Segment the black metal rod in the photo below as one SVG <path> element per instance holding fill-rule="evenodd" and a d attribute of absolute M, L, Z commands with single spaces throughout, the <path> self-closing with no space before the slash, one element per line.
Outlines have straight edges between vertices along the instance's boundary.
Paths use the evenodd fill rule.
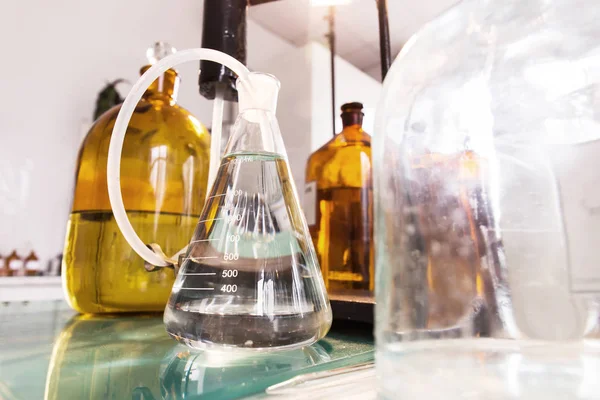
<path fill-rule="evenodd" d="M 330 6 L 328 19 L 329 23 L 329 31 L 328 36 L 330 49 L 331 59 L 331 90 L 332 112 L 332 118 L 333 136 L 337 135 L 336 134 L 336 129 L 335 124 L 336 118 L 335 95 L 335 57 L 336 53 L 335 48 L 335 6 Z"/>
<path fill-rule="evenodd" d="M 376 0 L 378 9 L 379 31 L 380 49 L 381 69 L 382 81 L 384 80 L 391 65 L 391 51 L 388 16 L 387 5 L 387 0 Z"/>
<path fill-rule="evenodd" d="M 204 0 L 202 35 L 202 47 L 221 51 L 235 58 L 246 65 L 246 16 L 247 0 Z M 215 99 L 216 85 L 224 82 L 227 86 L 224 92 L 224 99 L 228 101 L 237 101 L 237 93 L 235 85 L 237 77 L 231 70 L 221 64 L 203 60 L 200 64 L 199 86 L 201 95 L 208 99 Z"/>

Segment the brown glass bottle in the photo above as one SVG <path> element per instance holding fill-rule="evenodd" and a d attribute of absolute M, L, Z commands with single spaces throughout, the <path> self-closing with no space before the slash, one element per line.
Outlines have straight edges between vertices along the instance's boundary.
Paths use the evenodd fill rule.
<path fill-rule="evenodd" d="M 14 249 L 10 254 L 5 261 L 7 269 L 8 267 L 8 272 L 7 276 L 18 276 L 20 275 L 19 271 L 23 268 L 23 261 Z"/>
<path fill-rule="evenodd" d="M 5 277 L 10 276 L 10 271 L 6 257 L 0 256 L 0 277 Z"/>
<path fill-rule="evenodd" d="M 41 272 L 40 261 L 33 249 L 28 256 L 24 260 L 24 268 L 26 276 L 38 276 Z"/>
<path fill-rule="evenodd" d="M 188 244 L 204 203 L 207 178 L 210 147 L 208 133 L 202 124 L 188 112 L 175 103 L 179 79 L 175 70 L 169 70 L 150 86 L 140 101 L 130 121 L 124 143 L 121 161 L 121 189 L 128 217 L 137 233 L 145 243 L 159 243 L 167 255 L 172 255 Z M 108 197 L 106 170 L 108 150 L 112 131 L 120 106 L 116 106 L 105 113 L 96 121 L 84 141 L 79 156 L 73 205 L 67 231 L 62 272 L 70 304 L 75 310 L 85 313 L 159 311 L 164 309 L 174 281 L 174 271 L 162 269 L 156 272 L 147 272 L 144 267 L 144 261 L 133 251 L 120 232 L 113 215 Z M 142 73 L 150 66 L 142 67 Z"/>
<path fill-rule="evenodd" d="M 307 163 L 304 207 L 313 242 L 316 249 L 326 286 L 330 293 L 352 290 L 372 291 L 374 284 L 373 252 L 372 241 L 373 232 L 372 223 L 371 137 L 362 130 L 362 103 L 349 103 L 342 106 L 343 131 L 311 155 Z"/>

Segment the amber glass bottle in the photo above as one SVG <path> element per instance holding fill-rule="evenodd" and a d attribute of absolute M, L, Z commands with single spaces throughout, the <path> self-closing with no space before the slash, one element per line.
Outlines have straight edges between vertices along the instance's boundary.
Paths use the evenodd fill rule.
<path fill-rule="evenodd" d="M 318 256 L 326 286 L 330 293 L 358 290 L 372 291 L 374 284 L 372 233 L 371 137 L 362 130 L 362 103 L 349 103 L 342 106 L 343 131 L 310 156 L 307 165 L 304 207 L 311 234 Z"/>
<path fill-rule="evenodd" d="M 11 276 L 11 271 L 9 265 L 9 261 L 8 257 L 4 257 L 0 256 L 0 277 L 6 277 Z"/>
<path fill-rule="evenodd" d="M 36 276 L 41 274 L 41 268 L 39 259 L 33 249 L 29 254 L 24 260 L 24 268 L 26 276 Z"/>
<path fill-rule="evenodd" d="M 209 136 L 203 125 L 188 112 L 175 103 L 179 79 L 175 70 L 167 70 L 164 75 L 150 86 L 139 103 L 129 125 L 123 147 L 120 182 L 125 206 L 134 229 L 145 243 L 159 243 L 168 256 L 185 247 L 191 236 L 204 203 L 209 161 Z M 174 279 L 174 272 L 162 269 L 157 272 L 146 272 L 143 261 L 128 245 L 116 224 L 108 198 L 106 171 L 107 156 L 111 134 L 120 106 L 115 106 L 97 120 L 86 137 L 79 154 L 74 199 L 66 237 L 62 273 L 69 302 L 75 310 L 85 313 L 156 311 L 163 310 L 169 296 Z M 149 51 L 149 59 L 156 60 L 165 49 L 157 45 L 154 52 Z"/>
<path fill-rule="evenodd" d="M 23 261 L 21 257 L 17 253 L 14 249 L 6 259 L 6 267 L 8 268 L 8 272 L 7 276 L 20 276 L 20 271 L 23 267 Z"/>

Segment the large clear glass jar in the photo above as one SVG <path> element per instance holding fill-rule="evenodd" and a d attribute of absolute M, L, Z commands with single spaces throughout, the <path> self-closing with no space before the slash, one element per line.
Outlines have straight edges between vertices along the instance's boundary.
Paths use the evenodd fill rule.
<path fill-rule="evenodd" d="M 375 218 L 377 367 L 382 398 L 562 398 L 596 398 L 600 390 L 600 322 L 600 255 L 597 244 L 600 237 L 600 69 L 600 3 L 578 0 L 470 0 L 462 2 L 422 28 L 405 46 L 385 80 L 373 141 Z"/>

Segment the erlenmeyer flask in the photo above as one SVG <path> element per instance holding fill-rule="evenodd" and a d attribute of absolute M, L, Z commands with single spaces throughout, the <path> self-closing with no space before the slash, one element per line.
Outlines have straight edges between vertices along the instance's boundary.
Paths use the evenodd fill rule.
<path fill-rule="evenodd" d="M 172 337 L 194 348 L 229 347 L 263 350 L 304 346 L 324 337 L 331 324 L 331 312 L 314 250 L 287 161 L 287 157 L 275 115 L 279 82 L 268 74 L 250 73 L 253 94 L 245 93 L 245 87 L 239 84 L 240 112 L 194 235 L 183 260 L 164 317 L 166 329 Z"/>

